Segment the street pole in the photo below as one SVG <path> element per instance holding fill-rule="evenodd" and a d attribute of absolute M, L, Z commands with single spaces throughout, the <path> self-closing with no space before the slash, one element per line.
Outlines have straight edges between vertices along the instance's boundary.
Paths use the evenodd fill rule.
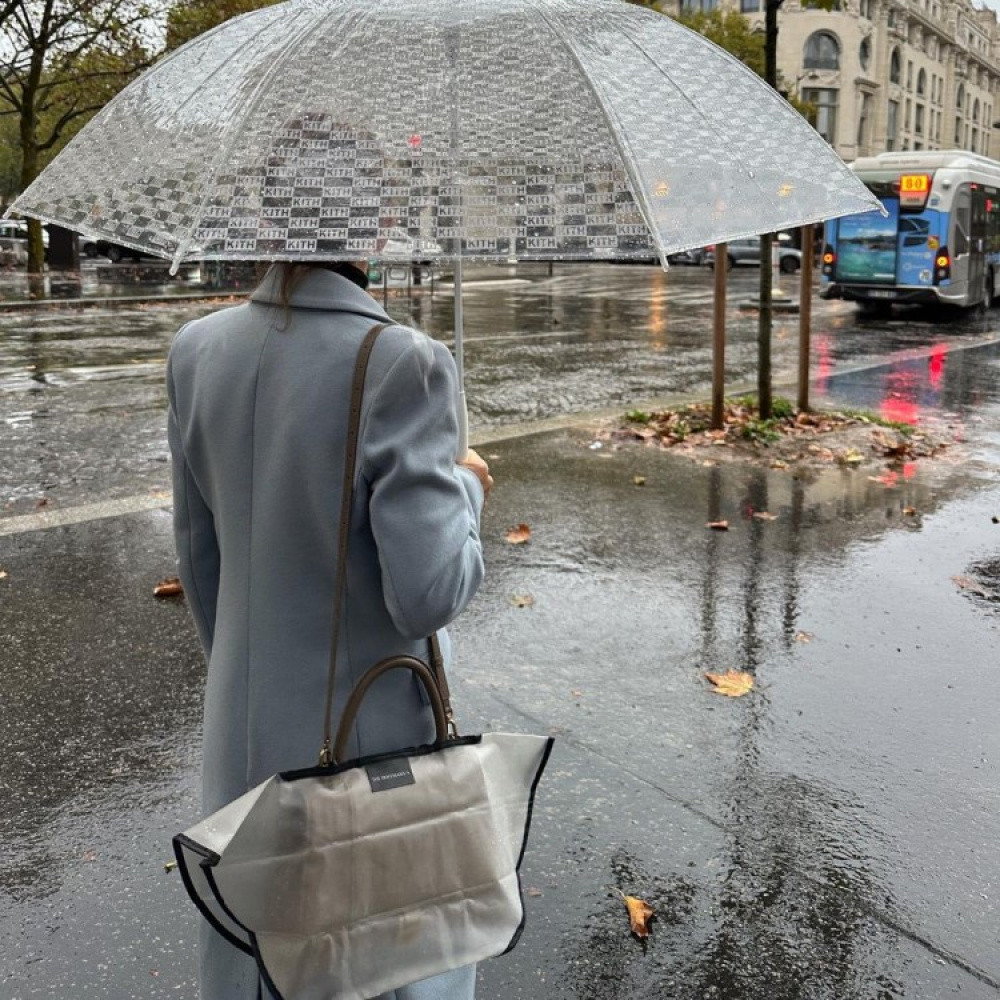
<path fill-rule="evenodd" d="M 722 429 L 724 425 L 725 363 L 725 320 L 727 269 L 727 248 L 725 243 L 717 243 L 714 248 L 713 346 L 712 359 L 712 407 L 711 428 L 717 430 Z"/>
<path fill-rule="evenodd" d="M 809 410 L 810 355 L 811 347 L 811 307 L 812 297 L 814 241 L 814 225 L 806 225 L 801 228 L 801 249 L 802 253 L 800 277 L 799 312 L 799 353 L 797 409 L 803 412 Z"/>
<path fill-rule="evenodd" d="M 758 332 L 758 414 L 761 419 L 770 419 L 773 411 L 772 389 L 771 338 L 773 314 L 772 303 L 772 245 L 774 241 L 772 234 L 763 234 L 760 239 L 760 270 Z M 765 0 L 765 81 L 773 88 L 777 89 L 777 57 L 778 11 L 783 0 Z"/>

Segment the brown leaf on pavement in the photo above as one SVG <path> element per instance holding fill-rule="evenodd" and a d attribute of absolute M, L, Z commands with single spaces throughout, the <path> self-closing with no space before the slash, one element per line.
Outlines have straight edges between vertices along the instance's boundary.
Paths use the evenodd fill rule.
<path fill-rule="evenodd" d="M 612 887 L 626 906 L 629 918 L 631 932 L 640 939 L 648 938 L 650 931 L 650 922 L 655 916 L 655 911 L 650 905 L 640 898 L 625 894 L 619 889 Z"/>
<path fill-rule="evenodd" d="M 530 594 L 513 594 L 510 603 L 515 607 L 520 608 L 531 607 L 534 603 L 534 597 Z"/>
<path fill-rule="evenodd" d="M 0 569 L 0 580 L 7 579 L 8 575 L 7 571 Z"/>
<path fill-rule="evenodd" d="M 523 544 L 529 541 L 531 537 L 531 529 L 529 525 L 522 523 L 506 532 L 506 541 L 511 544 Z"/>
<path fill-rule="evenodd" d="M 778 516 L 765 511 L 757 511 L 759 512 L 754 512 L 752 516 L 756 519 L 764 521 L 773 521 L 777 519 Z"/>
<path fill-rule="evenodd" d="M 183 587 L 178 577 L 168 577 L 156 584 L 153 593 L 155 597 L 161 598 L 178 596 L 183 594 Z"/>
<path fill-rule="evenodd" d="M 717 693 L 730 697 L 742 697 L 751 691 L 754 685 L 754 677 L 749 673 L 734 670 L 730 670 L 723 674 L 706 672 L 705 676 L 714 686 L 713 690 Z"/>
<path fill-rule="evenodd" d="M 813 638 L 813 634 L 805 631 L 800 631 L 795 634 L 794 640 L 798 642 L 805 643 L 811 642 Z"/>
<path fill-rule="evenodd" d="M 706 523 L 706 527 L 713 530 L 722 531 L 729 531 L 729 525 L 728 520 L 718 520 L 720 521 L 708 522 Z"/>
<path fill-rule="evenodd" d="M 646 476 L 636 475 L 633 478 L 633 484 L 636 486 L 642 486 L 646 484 Z"/>
<path fill-rule="evenodd" d="M 918 513 L 916 508 L 912 506 L 905 506 L 901 509 L 903 514 L 909 516 L 913 516 Z"/>

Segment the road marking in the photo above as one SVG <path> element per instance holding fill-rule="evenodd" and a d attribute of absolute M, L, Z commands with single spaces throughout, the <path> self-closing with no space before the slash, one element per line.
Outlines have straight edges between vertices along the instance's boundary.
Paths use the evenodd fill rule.
<path fill-rule="evenodd" d="M 26 515 L 19 515 L 0 519 L 0 536 L 36 531 L 101 519 L 167 508 L 171 505 L 172 501 L 169 495 L 156 495 L 145 494 L 112 500 L 103 501 L 66 508 Z"/>

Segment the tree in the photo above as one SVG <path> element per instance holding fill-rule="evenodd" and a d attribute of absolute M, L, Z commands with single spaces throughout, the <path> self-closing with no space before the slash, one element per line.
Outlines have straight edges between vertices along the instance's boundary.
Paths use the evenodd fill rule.
<path fill-rule="evenodd" d="M 186 0 L 171 6 L 167 16 L 166 49 L 172 50 L 201 34 L 236 16 L 269 6 L 282 0 L 213 0 Z"/>
<path fill-rule="evenodd" d="M 760 76 L 764 76 L 765 65 L 764 40 L 759 32 L 754 32 L 746 18 L 736 11 L 723 11 L 717 9 L 709 11 L 691 11 L 681 13 L 677 19 L 683 25 L 699 33 L 737 58 Z"/>
<path fill-rule="evenodd" d="M 157 0 L 0 0 L 0 49 L 7 59 L 0 72 L 0 115 L 13 117 L 18 125 L 21 158 L 20 181 L 21 191 L 27 187 L 64 142 L 135 74 L 150 65 L 156 46 L 154 36 Z M 29 273 L 41 273 L 44 255 L 40 222 L 29 220 Z"/>

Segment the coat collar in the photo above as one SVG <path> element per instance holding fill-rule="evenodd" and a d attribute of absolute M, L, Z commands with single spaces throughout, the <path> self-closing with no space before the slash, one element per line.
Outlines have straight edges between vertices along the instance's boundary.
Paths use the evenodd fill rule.
<path fill-rule="evenodd" d="M 299 281 L 292 291 L 289 303 L 290 307 L 353 313 L 384 322 L 391 322 L 390 317 L 371 295 L 348 279 L 331 271 L 320 268 L 311 268 Z M 251 302 L 281 306 L 280 285 L 285 264 L 278 262 L 272 266 L 250 297 Z"/>

